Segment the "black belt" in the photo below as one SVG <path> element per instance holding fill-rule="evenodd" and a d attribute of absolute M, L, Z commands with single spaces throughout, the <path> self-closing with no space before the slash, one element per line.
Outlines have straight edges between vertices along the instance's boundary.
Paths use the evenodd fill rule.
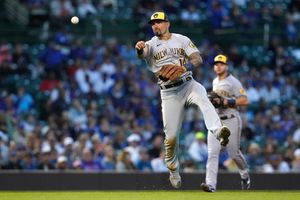
<path fill-rule="evenodd" d="M 167 85 L 160 85 L 160 88 L 163 89 L 167 89 L 180 86 L 181 85 L 185 82 L 192 80 L 192 77 L 190 76 L 186 76 L 188 77 L 183 78 L 177 82 Z"/>
<path fill-rule="evenodd" d="M 235 117 L 235 115 L 231 114 L 232 115 L 224 116 L 220 116 L 221 121 L 222 120 L 225 120 L 230 119 Z"/>

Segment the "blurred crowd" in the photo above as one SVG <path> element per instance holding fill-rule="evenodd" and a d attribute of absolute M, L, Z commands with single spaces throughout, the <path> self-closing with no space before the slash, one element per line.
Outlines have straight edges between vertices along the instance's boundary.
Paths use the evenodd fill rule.
<path fill-rule="evenodd" d="M 0 45 L 0 169 L 37 170 L 53 170 L 112 171 L 122 172 L 133 171 L 156 172 L 166 172 L 163 143 L 164 139 L 160 107 L 159 88 L 156 83 L 156 78 L 148 71 L 145 63 L 136 58 L 132 40 L 123 45 L 116 37 L 105 40 L 99 39 L 88 45 L 83 43 L 83 38 L 74 37 L 66 28 L 57 32 L 45 43 L 37 44 L 9 43 Z M 241 146 L 252 172 L 300 172 L 300 97 L 298 92 L 300 76 L 299 58 L 295 46 L 287 48 L 283 37 L 272 37 L 268 46 L 252 48 L 233 44 L 225 49 L 210 40 L 195 41 L 202 55 L 204 62 L 200 69 L 192 69 L 195 78 L 210 90 L 214 74 L 212 69 L 213 57 L 221 52 L 228 55 L 230 62 L 230 71 L 239 78 L 245 87 L 250 103 L 249 107 L 240 109 L 243 123 Z M 262 7 L 254 12 L 252 6 L 245 6 L 248 1 L 234 0 L 234 7 L 227 5 L 228 1 L 217 0 L 205 1 L 176 1 L 170 0 L 163 2 L 152 1 L 138 1 L 132 15 L 141 19 L 154 10 L 162 8 L 172 17 L 176 17 L 197 22 L 204 19 L 210 19 L 213 26 L 228 26 L 236 28 L 243 28 L 257 25 L 264 15 L 269 21 L 266 12 L 273 18 L 279 13 L 287 17 L 287 22 L 299 23 L 300 18 L 298 1 L 291 1 L 285 6 Z M 206 131 L 201 113 L 193 106 L 186 110 L 180 138 L 180 149 L 182 170 L 186 172 L 204 171 L 207 158 Z M 117 11 L 119 1 L 87 1 L 54 0 L 49 2 L 41 0 L 19 0 L 31 9 L 50 4 L 51 15 L 59 17 L 70 16 L 78 9 L 83 16 L 87 9 L 91 13 L 101 10 L 111 9 Z M 228 171 L 238 170 L 223 150 L 220 156 L 220 169 Z M 199 9 L 209 4 L 208 13 L 200 15 Z M 234 22 L 233 14 L 242 21 L 242 24 Z M 249 10 L 245 16 L 239 9 Z M 213 20 L 220 16 L 222 20 Z M 296 41 L 300 36 L 295 35 Z"/>
<path fill-rule="evenodd" d="M 33 26 L 41 26 L 45 21 L 50 22 L 53 26 L 62 25 L 69 21 L 72 16 L 77 15 L 80 20 L 90 20 L 92 16 L 99 19 L 104 18 L 112 20 L 121 19 L 131 19 L 138 25 L 139 29 L 137 33 L 139 37 L 145 37 L 151 35 L 151 30 L 147 24 L 148 18 L 155 10 L 164 10 L 173 22 L 181 23 L 187 27 L 193 27 L 194 25 L 206 23 L 209 27 L 209 31 L 217 31 L 220 29 L 225 29 L 252 30 L 265 23 L 273 23 L 284 33 L 284 37 L 290 44 L 299 40 L 300 24 L 300 4 L 298 0 L 269 0 L 271 1 L 256 0 L 252 1 L 248 0 L 168 0 L 164 1 L 152 0 L 136 0 L 132 1 L 118 0 L 54 0 L 50 1 L 44 0 L 18 0 L 29 12 L 29 23 Z"/>

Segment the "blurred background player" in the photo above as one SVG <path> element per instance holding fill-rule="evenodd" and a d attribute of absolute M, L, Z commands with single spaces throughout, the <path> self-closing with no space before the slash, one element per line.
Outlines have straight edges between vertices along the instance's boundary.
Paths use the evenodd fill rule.
<path fill-rule="evenodd" d="M 214 70 L 217 76 L 213 81 L 213 92 L 217 93 L 221 98 L 220 107 L 217 106 L 212 102 L 217 107 L 216 109 L 219 116 L 222 121 L 222 124 L 226 125 L 230 130 L 231 134 L 229 138 L 229 142 L 226 148 L 228 152 L 229 157 L 235 162 L 239 170 L 241 178 L 242 189 L 250 189 L 250 182 L 249 171 L 247 163 L 240 149 L 240 140 L 242 127 L 242 123 L 240 115 L 239 116 L 238 106 L 247 106 L 248 102 L 246 93 L 241 83 L 232 75 L 228 71 L 227 57 L 221 54 L 214 57 Z M 216 189 L 217 181 L 217 177 L 219 162 L 219 154 L 222 147 L 216 139 L 209 134 L 208 137 L 208 159 L 206 169 L 206 183 L 202 183 L 201 186 L 202 189 L 207 192 L 214 192 Z"/>

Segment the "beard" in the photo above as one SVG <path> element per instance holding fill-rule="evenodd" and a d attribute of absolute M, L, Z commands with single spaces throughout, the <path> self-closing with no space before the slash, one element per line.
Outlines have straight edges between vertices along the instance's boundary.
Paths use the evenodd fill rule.
<path fill-rule="evenodd" d="M 154 33 L 156 36 L 161 36 L 162 34 L 163 33 L 159 30 L 155 30 Z"/>
<path fill-rule="evenodd" d="M 217 72 L 218 77 L 219 76 L 223 76 L 227 74 L 227 72 L 228 71 L 224 70 L 220 72 Z"/>

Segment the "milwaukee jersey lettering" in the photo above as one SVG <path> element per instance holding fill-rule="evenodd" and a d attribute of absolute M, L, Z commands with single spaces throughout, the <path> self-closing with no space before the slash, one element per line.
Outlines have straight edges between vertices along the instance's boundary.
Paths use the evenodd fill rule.
<path fill-rule="evenodd" d="M 146 42 L 146 45 L 148 45 L 148 52 L 145 59 L 148 65 L 150 70 L 155 73 L 155 72 L 159 71 L 162 66 L 166 64 L 175 64 L 183 66 L 184 65 L 188 62 L 188 56 L 195 52 L 199 52 L 196 46 L 192 43 L 190 39 L 180 34 L 172 33 L 171 38 L 167 40 L 159 40 L 157 36 L 152 37 L 152 39 Z"/>

